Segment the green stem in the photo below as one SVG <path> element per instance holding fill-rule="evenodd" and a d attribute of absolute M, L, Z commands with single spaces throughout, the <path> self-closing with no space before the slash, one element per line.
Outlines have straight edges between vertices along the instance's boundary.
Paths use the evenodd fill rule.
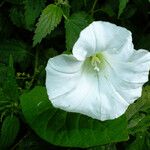
<path fill-rule="evenodd" d="M 29 136 L 30 132 L 26 132 L 28 133 L 26 134 L 13 146 L 10 150 L 15 150 L 19 144 L 21 144 L 25 138 L 27 138 Z"/>
<path fill-rule="evenodd" d="M 34 81 L 38 71 L 38 64 L 39 52 L 37 48 L 36 50 L 35 59 L 34 72 L 32 78 L 32 79 L 29 84 L 28 89 L 30 89 L 33 84 Z"/>
<path fill-rule="evenodd" d="M 95 0 L 92 7 L 91 12 L 92 17 L 93 16 L 95 7 L 98 1 L 99 0 Z"/>
<path fill-rule="evenodd" d="M 84 0 L 84 5 L 86 8 L 87 4 L 86 0 Z"/>

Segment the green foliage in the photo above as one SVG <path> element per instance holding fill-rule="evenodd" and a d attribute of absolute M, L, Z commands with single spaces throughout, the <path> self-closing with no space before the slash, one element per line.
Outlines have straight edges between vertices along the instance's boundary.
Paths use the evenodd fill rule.
<path fill-rule="evenodd" d="M 2 62 L 6 62 L 4 63 L 8 62 L 10 54 L 11 56 L 12 54 L 14 61 L 19 63 L 23 61 L 24 61 L 24 60 L 27 56 L 27 51 L 28 47 L 25 43 L 20 40 L 19 41 L 17 40 L 4 40 L 6 41 L 2 41 L 0 45 L 0 61 Z"/>
<path fill-rule="evenodd" d="M 127 146 L 126 150 L 149 150 L 150 148 L 150 133 L 146 132 L 147 133 L 141 133 L 137 135 L 135 140 L 130 144 Z"/>
<path fill-rule="evenodd" d="M 27 121 L 39 136 L 51 143 L 55 145 L 67 146 L 72 147 L 87 147 L 105 144 L 118 141 L 127 140 L 128 136 L 126 128 L 126 120 L 124 116 L 121 117 L 117 119 L 110 121 L 101 122 L 88 117 L 83 116 L 83 115 L 72 113 L 68 113 L 64 111 L 57 109 L 56 109 L 51 105 L 49 101 L 46 93 L 46 89 L 42 87 L 35 87 L 32 91 L 28 93 L 21 96 L 21 104 L 23 112 Z M 39 119 L 41 120 L 39 123 Z"/>
<path fill-rule="evenodd" d="M 8 66 L 2 65 L 0 63 L 0 75 L 4 78 L 1 78 L 0 83 L 0 121 L 2 121 L 4 116 L 10 115 L 13 114 L 17 114 L 19 109 L 18 103 L 19 97 L 18 87 L 16 82 L 14 69 L 13 66 L 13 59 L 11 55 L 10 54 L 9 60 L 9 64 Z M 3 77 L 2 75 L 3 73 Z"/>
<path fill-rule="evenodd" d="M 119 0 L 119 6 L 118 19 L 123 12 L 128 2 L 128 0 Z"/>
<path fill-rule="evenodd" d="M 25 10 L 25 18 L 26 26 L 29 30 L 33 30 L 33 27 L 35 22 L 37 18 L 40 14 L 45 5 L 45 0 L 33 0 L 35 1 L 31 0 L 24 0 Z"/>
<path fill-rule="evenodd" d="M 150 149 L 150 133 L 148 132 L 150 123 L 150 95 L 149 90 L 150 92 L 150 86 L 146 86 L 145 88 L 144 86 L 142 97 L 137 100 L 137 102 L 131 105 L 126 113 L 128 120 L 129 120 L 128 127 L 130 134 L 134 135 L 136 137 L 134 141 L 130 144 L 127 146 L 127 150 L 133 150 L 131 149 L 141 150 L 145 150 Z"/>
<path fill-rule="evenodd" d="M 49 35 L 51 31 L 54 30 L 55 27 L 60 23 L 62 16 L 63 12 L 62 12 L 61 8 L 56 5 L 52 4 L 51 4 L 47 6 L 43 11 L 41 15 L 37 24 L 37 29 L 36 27 L 35 34 L 33 40 L 34 40 L 33 45 L 35 46 L 36 44 L 41 42 L 42 38 L 44 38 L 48 33 Z"/>
<path fill-rule="evenodd" d="M 0 148 L 3 149 L 8 148 L 14 141 L 18 133 L 20 127 L 20 123 L 17 117 L 15 116 L 7 116 L 3 122 L 1 130 L 0 139 Z"/>
<path fill-rule="evenodd" d="M 12 64 L 9 63 L 9 66 L 6 66 L 1 64 L 0 67 L 0 74 L 2 77 L 0 81 L 0 87 L 3 92 L 4 92 L 5 96 L 6 99 L 10 99 L 10 101 L 14 101 L 14 102 L 18 100 L 18 95 L 19 97 L 17 84 L 16 82 L 14 70 Z"/>
<path fill-rule="evenodd" d="M 16 25 L 18 27 L 24 27 L 25 26 L 24 13 L 22 9 L 18 7 L 14 6 L 15 7 L 11 8 L 10 12 L 10 16 L 11 20 L 15 26 Z"/>
<path fill-rule="evenodd" d="M 143 88 L 143 96 L 130 106 L 126 113 L 128 134 L 127 135 L 125 116 L 113 121 L 103 122 L 97 121 L 79 114 L 69 113 L 53 108 L 47 98 L 45 88 L 45 67 L 49 58 L 64 53 L 70 54 L 73 46 L 79 36 L 80 31 L 91 23 L 92 20 L 97 20 L 108 21 L 131 30 L 135 49 L 150 49 L 150 42 L 149 4 L 149 0 L 105 0 L 100 1 L 82 0 L 55 0 L 51 1 L 41 0 L 1 0 L 0 3 L 0 127 L 1 131 L 0 140 L 1 149 L 21 150 L 25 149 L 34 150 L 66 149 L 71 150 L 78 150 L 79 148 L 60 147 L 60 145 L 67 146 L 82 147 L 86 147 L 94 145 L 95 147 L 83 148 L 89 150 L 150 150 L 150 81 Z M 19 98 L 23 93 L 21 104 Z M 20 124 L 21 129 L 18 135 L 19 125 Z M 32 43 L 37 46 L 32 48 Z M 43 38 L 45 38 L 42 43 L 40 43 Z M 56 143 L 58 146 L 51 145 Z M 37 28 L 35 25 L 37 22 Z"/>
<path fill-rule="evenodd" d="M 66 35 L 66 44 L 67 50 L 72 50 L 72 48 L 77 39 L 78 39 L 80 31 L 90 24 L 92 21 L 91 17 L 87 14 L 84 12 L 79 12 L 72 15 L 72 16 L 65 21 Z"/>

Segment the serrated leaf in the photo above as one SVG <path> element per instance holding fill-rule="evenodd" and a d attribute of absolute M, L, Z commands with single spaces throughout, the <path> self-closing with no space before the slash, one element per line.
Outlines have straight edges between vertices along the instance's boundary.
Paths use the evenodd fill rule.
<path fill-rule="evenodd" d="M 125 150 L 149 150 L 150 149 L 150 145 L 147 143 L 150 142 L 150 133 L 144 132 L 146 133 L 141 133 L 136 135 L 136 139 L 131 143 L 128 145 L 127 146 Z"/>
<path fill-rule="evenodd" d="M 5 99 L 6 99 L 12 102 L 18 102 L 19 97 L 18 88 L 16 81 L 15 72 L 13 65 L 13 60 L 12 56 L 10 56 L 9 61 L 9 65 L 7 67 L 1 64 L 0 65 L 0 74 L 2 79 L 0 81 L 0 87 L 5 97 Z M 0 101 L 2 100 L 1 98 Z"/>
<path fill-rule="evenodd" d="M 118 19 L 123 12 L 128 2 L 128 0 L 119 0 L 119 6 Z"/>
<path fill-rule="evenodd" d="M 8 40 L 10 41 L 5 41 L 1 42 L 0 47 L 0 61 L 5 62 L 3 63 L 7 63 L 9 60 L 9 56 L 12 55 L 14 62 L 16 62 L 20 63 L 21 61 L 25 61 L 24 60 L 27 56 L 27 48 L 28 48 L 26 44 L 20 41 L 16 40 Z"/>
<path fill-rule="evenodd" d="M 1 130 L 0 139 L 0 148 L 3 149 L 7 148 L 12 144 L 13 144 L 14 141 L 19 131 L 20 125 L 19 119 L 15 116 L 7 116 L 3 122 Z"/>
<path fill-rule="evenodd" d="M 26 0 L 24 1 L 25 9 L 25 16 L 26 28 L 30 30 L 33 30 L 33 27 L 35 22 L 37 18 L 40 14 L 45 5 L 45 0 Z"/>
<path fill-rule="evenodd" d="M 91 17 L 87 15 L 87 14 L 83 12 L 81 12 L 73 14 L 70 18 L 65 21 L 66 35 L 66 44 L 67 50 L 72 50 L 72 48 L 74 44 L 78 38 L 79 37 L 80 31 L 90 24 L 92 21 Z"/>
<path fill-rule="evenodd" d="M 18 7 L 15 6 L 11 8 L 9 16 L 10 16 L 11 20 L 15 26 L 16 25 L 18 27 L 24 27 L 25 26 L 24 13 L 22 9 Z"/>
<path fill-rule="evenodd" d="M 50 34 L 52 30 L 54 30 L 55 27 L 60 23 L 63 13 L 60 7 L 57 6 L 53 4 L 51 4 L 47 6 L 43 11 L 41 15 L 37 24 L 37 28 L 36 28 L 34 37 L 33 38 L 33 46 L 34 46 L 38 43 L 40 43 L 43 38 L 48 34 Z"/>
<path fill-rule="evenodd" d="M 150 95 L 149 90 L 150 92 L 150 86 L 147 86 L 143 88 L 143 90 L 142 97 L 137 100 L 134 104 L 130 105 L 126 113 L 127 118 L 129 121 L 128 126 L 130 134 L 134 135 L 135 134 L 138 132 L 144 132 L 149 128 L 150 124 L 150 116 L 149 118 L 150 112 Z"/>
<path fill-rule="evenodd" d="M 126 113 L 126 115 L 129 121 L 135 114 L 136 114 L 140 111 L 142 110 L 142 111 L 146 110 L 145 111 L 149 108 L 150 108 L 150 95 L 149 90 L 150 92 L 150 86 L 147 86 L 143 88 L 142 96 L 134 103 L 130 105 Z"/>
<path fill-rule="evenodd" d="M 104 121 L 102 122 L 77 113 L 68 113 L 59 109 L 55 109 L 51 104 L 49 100 L 46 91 L 47 90 L 43 87 L 35 87 L 33 90 L 28 93 L 23 94 L 21 97 L 21 104 L 24 116 L 31 127 L 40 137 L 51 143 L 55 145 L 71 147 L 82 147 L 82 148 L 100 145 L 125 140 L 129 139 L 128 138 L 126 127 L 127 126 L 125 116 L 123 116 L 117 119 L 108 121 Z"/>
<path fill-rule="evenodd" d="M 70 11 L 70 6 L 68 2 L 69 1 L 65 1 L 64 3 L 60 5 L 63 12 L 63 16 L 67 19 L 69 17 Z"/>

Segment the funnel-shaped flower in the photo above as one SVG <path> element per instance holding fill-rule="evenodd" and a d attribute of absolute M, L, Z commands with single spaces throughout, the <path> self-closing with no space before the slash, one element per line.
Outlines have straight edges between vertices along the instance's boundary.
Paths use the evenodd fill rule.
<path fill-rule="evenodd" d="M 55 107 L 71 112 L 75 112 L 83 114 L 99 120 L 105 120 L 117 118 L 125 112 L 128 106 L 141 96 L 142 88 L 143 84 L 148 81 L 148 75 L 150 67 L 150 54 L 147 50 L 141 50 L 135 51 L 132 42 L 131 32 L 126 29 L 107 22 L 98 21 L 92 23 L 81 32 L 79 38 L 75 44 L 73 48 L 73 55 L 67 55 L 63 54 L 50 59 L 49 60 L 46 69 L 46 82 L 47 92 L 50 100 Z"/>

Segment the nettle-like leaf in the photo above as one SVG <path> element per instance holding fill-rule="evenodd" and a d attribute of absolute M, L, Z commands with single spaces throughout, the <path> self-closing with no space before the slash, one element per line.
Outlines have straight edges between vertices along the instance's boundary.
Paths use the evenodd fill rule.
<path fill-rule="evenodd" d="M 7 106 L 9 105 L 9 109 L 10 107 L 11 108 L 10 104 L 17 104 L 19 97 L 18 87 L 16 82 L 15 73 L 13 66 L 13 60 L 11 55 L 10 54 L 9 61 L 9 65 L 7 66 L 0 64 L 0 74 L 1 78 L 0 83 L 0 114 L 8 108 Z M 5 110 L 4 109 L 5 107 Z"/>
<path fill-rule="evenodd" d="M 0 64 L 0 78 L 1 76 L 0 85 L 0 120 L 2 120 L 4 116 L 6 116 L 12 114 L 16 114 L 18 112 L 19 108 L 19 102 L 18 104 L 19 99 L 19 95 L 18 88 L 15 75 L 15 71 L 13 65 L 13 60 L 12 55 L 10 55 L 9 60 L 9 65 L 5 66 L 5 65 Z"/>
<path fill-rule="evenodd" d="M 149 128 L 150 122 L 150 95 L 149 90 L 150 92 L 150 86 L 147 86 L 143 88 L 143 90 L 142 97 L 137 100 L 134 104 L 130 105 L 130 106 L 126 113 L 127 118 L 129 121 L 128 126 L 130 133 L 130 134 L 134 134 L 138 132 L 144 132 Z"/>
<path fill-rule="evenodd" d="M 0 139 L 0 147 L 1 149 L 5 149 L 9 147 L 14 141 L 19 131 L 20 125 L 19 119 L 15 116 L 7 116 L 3 122 L 1 130 Z"/>
<path fill-rule="evenodd" d="M 77 12 L 79 13 L 75 13 L 69 18 L 65 21 L 66 35 L 66 44 L 67 50 L 72 50 L 72 48 L 74 44 L 78 38 L 81 30 L 85 28 L 87 26 L 92 22 L 92 18 L 87 14 L 84 12 Z"/>
<path fill-rule="evenodd" d="M 19 63 L 24 60 L 27 56 L 27 51 L 28 47 L 27 46 L 24 42 L 16 40 L 8 40 L 10 41 L 5 41 L 1 42 L 0 47 L 0 61 L 3 62 L 7 63 L 9 60 L 9 56 L 12 55 L 14 62 L 18 62 Z"/>
<path fill-rule="evenodd" d="M 11 8 L 10 13 L 9 15 L 11 20 L 15 26 L 16 25 L 18 27 L 25 27 L 24 13 L 22 9 L 18 7 L 15 6 Z"/>
<path fill-rule="evenodd" d="M 26 0 L 24 1 L 25 9 L 25 16 L 26 28 L 30 30 L 33 30 L 33 27 L 35 22 L 37 18 L 40 14 L 45 5 L 45 1 L 47 0 Z"/>
<path fill-rule="evenodd" d="M 125 150 L 149 150 L 150 148 L 150 133 L 148 132 L 144 132 L 146 133 L 141 133 L 137 134 L 136 138 L 133 142 L 128 145 L 127 145 Z"/>
<path fill-rule="evenodd" d="M 37 24 L 37 27 L 35 31 L 35 34 L 33 38 L 33 46 L 37 45 L 36 44 L 41 42 L 42 38 L 43 38 L 48 34 L 50 34 L 52 30 L 54 30 L 55 27 L 60 23 L 63 13 L 62 9 L 56 5 L 52 4 L 51 4 L 47 6 L 43 11 L 41 15 Z"/>
<path fill-rule="evenodd" d="M 119 0 L 119 6 L 118 19 L 123 12 L 128 2 L 128 0 Z"/>
<path fill-rule="evenodd" d="M 126 119 L 124 115 L 121 117 L 117 119 L 108 121 L 103 121 L 95 120 L 86 116 L 80 114 L 74 113 L 68 113 L 62 110 L 54 108 L 51 104 L 49 100 L 46 92 L 46 88 L 42 87 L 35 87 L 33 90 L 28 93 L 23 94 L 21 97 L 21 102 L 22 110 L 26 120 L 34 131 L 42 138 L 51 143 L 55 145 L 71 147 L 82 147 L 82 148 L 94 146 L 101 145 L 114 142 L 126 140 L 128 139 L 128 134 L 126 128 L 127 124 Z"/>

